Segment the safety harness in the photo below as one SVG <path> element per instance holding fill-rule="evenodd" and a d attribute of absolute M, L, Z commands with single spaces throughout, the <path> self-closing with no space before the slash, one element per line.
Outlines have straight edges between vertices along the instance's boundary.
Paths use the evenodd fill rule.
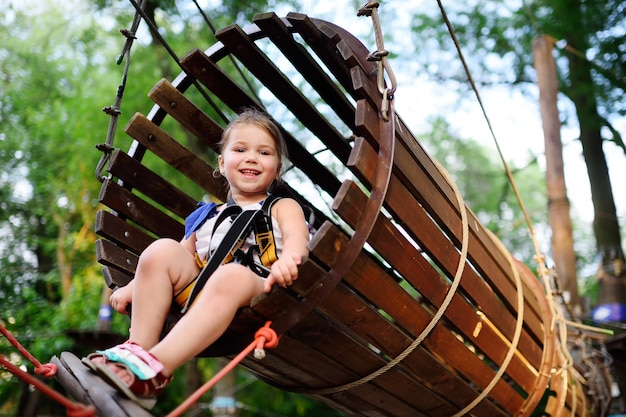
<path fill-rule="evenodd" d="M 213 233 L 224 220 L 232 219 L 232 225 L 217 248 L 209 258 L 198 276 L 179 293 L 175 296 L 175 300 L 182 308 L 181 313 L 185 313 L 191 305 L 209 278 L 220 265 L 231 262 L 236 262 L 248 267 L 257 274 L 266 278 L 270 272 L 269 267 L 278 259 L 272 225 L 271 206 L 281 198 L 270 194 L 263 202 L 260 208 L 255 210 L 244 210 L 231 199 L 227 202 L 227 206 L 219 213 L 213 227 Z M 186 237 L 194 232 L 208 219 L 214 216 L 217 206 L 213 202 L 208 205 L 202 206 L 190 215 L 186 221 L 192 223 L 186 229 Z M 245 250 L 241 247 L 251 233 L 254 233 L 256 244 Z M 259 255 L 260 263 L 255 260 L 255 253 Z"/>

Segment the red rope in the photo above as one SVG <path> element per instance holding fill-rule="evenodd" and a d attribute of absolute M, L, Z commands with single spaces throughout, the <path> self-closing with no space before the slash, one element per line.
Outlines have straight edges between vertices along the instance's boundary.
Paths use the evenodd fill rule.
<path fill-rule="evenodd" d="M 0 323 L 0 331 L 19 352 L 23 356 L 35 366 L 35 372 L 44 376 L 49 377 L 56 375 L 57 367 L 53 364 L 49 364 L 43 365 L 19 343 L 15 337 Z"/>
<path fill-rule="evenodd" d="M 66 408 L 68 417 L 97 417 L 95 407 L 74 402 L 50 387 L 42 381 L 34 376 L 16 366 L 0 354 L 0 365 L 4 367 L 14 375 L 31 385 L 36 389 L 49 397 Z M 20 344 L 14 336 L 0 323 L 0 331 L 9 342 L 29 361 L 35 366 L 35 373 L 49 378 L 55 376 L 57 372 L 57 366 L 50 363 L 42 364 Z"/>
<path fill-rule="evenodd" d="M 231 371 L 251 352 L 255 350 L 255 355 L 265 347 L 270 348 L 275 348 L 278 344 L 278 337 L 276 333 L 270 326 L 271 322 L 269 321 L 255 333 L 255 340 L 233 359 L 228 364 L 201 387 L 197 390 L 175 409 L 165 417 L 179 417 L 185 411 L 203 395 L 208 391 L 227 374 Z"/>

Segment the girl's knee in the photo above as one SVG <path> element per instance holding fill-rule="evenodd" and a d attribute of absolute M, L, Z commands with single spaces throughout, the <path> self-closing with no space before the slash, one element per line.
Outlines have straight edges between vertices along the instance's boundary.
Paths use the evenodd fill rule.
<path fill-rule="evenodd" d="M 139 263 L 146 263 L 161 262 L 173 253 L 175 253 L 179 249 L 176 247 L 181 245 L 178 242 L 172 239 L 168 238 L 161 238 L 151 243 L 141 254 L 139 258 Z"/>
<path fill-rule="evenodd" d="M 195 270 L 197 267 L 192 255 L 177 241 L 169 238 L 163 238 L 155 241 L 148 246 L 141 254 L 139 258 L 137 269 L 144 272 L 151 271 L 166 271 L 168 272 L 177 271 L 178 274 L 189 269 Z M 190 266 L 183 265 L 191 262 Z"/>

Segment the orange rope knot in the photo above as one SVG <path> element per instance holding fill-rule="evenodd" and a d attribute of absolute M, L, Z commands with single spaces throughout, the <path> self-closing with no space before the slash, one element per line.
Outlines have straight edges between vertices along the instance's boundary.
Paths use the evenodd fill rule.
<path fill-rule="evenodd" d="M 51 363 L 46 363 L 48 364 L 43 364 L 35 368 L 35 373 L 43 376 L 49 378 L 54 377 L 57 373 L 58 369 L 56 365 Z"/>
<path fill-rule="evenodd" d="M 270 326 L 271 322 L 268 321 L 265 326 L 259 329 L 255 334 L 256 346 L 254 350 L 254 357 L 259 360 L 263 359 L 265 357 L 265 353 L 264 348 L 275 348 L 278 344 L 279 338 L 274 330 Z"/>

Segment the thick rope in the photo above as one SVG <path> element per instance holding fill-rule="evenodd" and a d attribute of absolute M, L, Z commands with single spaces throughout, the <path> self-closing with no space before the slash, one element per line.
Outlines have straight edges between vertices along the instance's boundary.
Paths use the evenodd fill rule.
<path fill-rule="evenodd" d="M 17 339 L 8 331 L 0 321 L 0 332 L 18 351 L 21 355 L 35 366 L 35 372 L 42 375 L 46 377 L 52 377 L 56 375 L 57 369 L 54 364 L 47 364 L 43 365 L 25 348 L 21 345 Z"/>
<path fill-rule="evenodd" d="M 29 384 L 42 393 L 66 408 L 67 413 L 69 417 L 96 417 L 96 410 L 93 406 L 75 402 L 64 396 L 46 384 L 41 380 L 32 375 L 15 365 L 2 355 L 0 355 L 0 365 L 17 377 Z M 35 373 L 49 378 L 55 376 L 57 372 L 57 366 L 51 363 L 43 364 L 40 362 L 25 348 L 16 339 L 0 321 L 0 333 L 18 350 L 21 355 L 35 366 Z"/>
<path fill-rule="evenodd" d="M 278 345 L 279 339 L 275 331 L 270 327 L 271 323 L 269 320 L 265 325 L 256 332 L 254 341 L 245 348 L 223 368 L 208 381 L 191 395 L 175 409 L 165 417 L 179 417 L 193 404 L 198 400 L 226 375 L 234 369 L 247 355 L 253 351 L 256 359 L 263 359 L 265 356 L 264 348 L 274 348 Z"/>

